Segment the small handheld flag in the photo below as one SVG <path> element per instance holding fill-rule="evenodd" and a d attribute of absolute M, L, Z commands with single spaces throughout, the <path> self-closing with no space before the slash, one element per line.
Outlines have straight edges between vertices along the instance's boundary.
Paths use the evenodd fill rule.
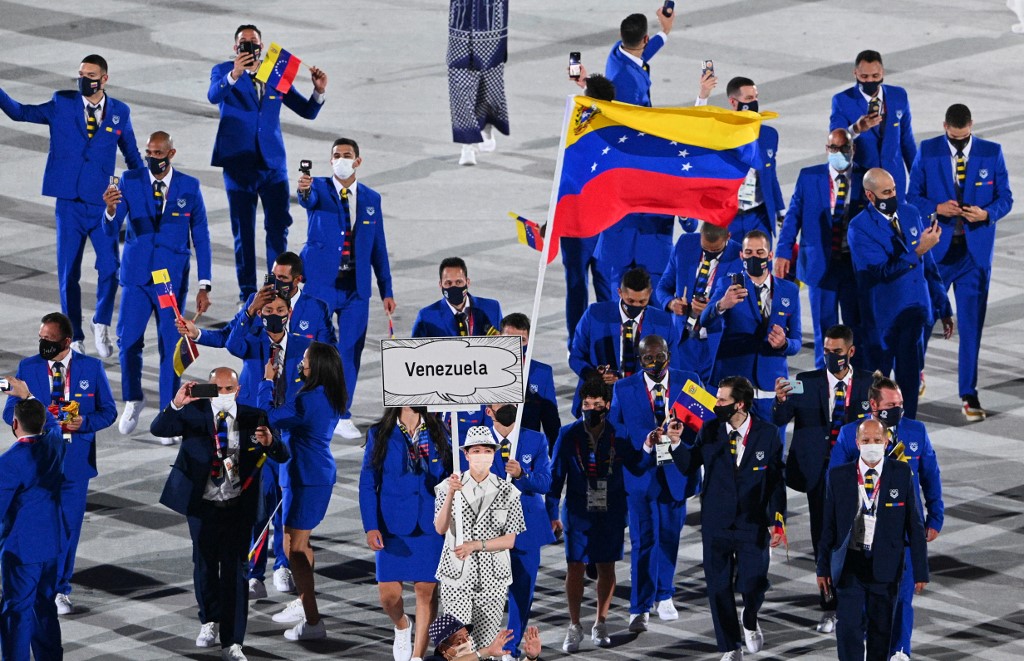
<path fill-rule="evenodd" d="M 178 320 L 182 320 L 177 300 L 170 279 L 168 269 L 152 270 L 152 280 L 157 289 L 160 308 L 171 308 Z M 173 365 L 176 375 L 180 377 L 185 371 L 198 357 L 198 347 L 192 339 L 183 336 L 178 341 L 174 350 Z"/>
<path fill-rule="evenodd" d="M 301 60 L 282 48 L 276 43 L 271 43 L 266 56 L 256 74 L 256 79 L 283 94 L 287 93 L 291 88 L 301 64 Z"/>
<path fill-rule="evenodd" d="M 532 248 L 539 251 L 543 251 L 544 244 L 543 229 L 538 223 L 527 219 L 513 212 L 507 214 L 517 222 L 517 237 L 519 242 Z"/>
<path fill-rule="evenodd" d="M 703 424 L 715 417 L 714 408 L 717 400 L 713 395 L 691 380 L 687 380 L 679 396 L 672 406 L 671 410 L 674 416 L 694 431 L 699 431 Z"/>
<path fill-rule="evenodd" d="M 393 321 L 391 314 L 388 314 L 388 327 L 389 339 L 395 339 L 395 334 L 394 330 Z"/>

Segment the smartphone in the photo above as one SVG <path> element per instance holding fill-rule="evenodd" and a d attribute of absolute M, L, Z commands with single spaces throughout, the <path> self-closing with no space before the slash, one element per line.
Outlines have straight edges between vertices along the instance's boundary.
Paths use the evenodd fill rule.
<path fill-rule="evenodd" d="M 834 604 L 834 600 L 835 598 L 830 584 L 826 584 L 826 586 L 820 589 L 821 601 L 823 609 L 824 608 L 831 604 Z"/>
<path fill-rule="evenodd" d="M 301 160 L 299 167 L 299 172 L 307 176 L 311 176 L 312 161 L 308 160 Z"/>
<path fill-rule="evenodd" d="M 665 0 L 663 7 L 663 15 L 667 17 L 673 16 L 675 4 L 674 0 Z"/>
<path fill-rule="evenodd" d="M 218 396 L 219 392 L 218 385 L 211 383 L 200 383 L 192 386 L 189 394 L 191 397 L 200 398 L 214 398 Z"/>
<path fill-rule="evenodd" d="M 238 51 L 240 55 L 247 53 L 255 57 L 256 47 L 256 43 L 248 41 L 244 41 L 239 44 Z"/>
<path fill-rule="evenodd" d="M 715 75 L 714 71 L 714 67 L 713 60 L 708 59 L 702 61 L 702 79 L 707 76 L 708 72 L 710 72 L 711 76 Z"/>
<path fill-rule="evenodd" d="M 276 286 L 276 282 L 277 282 L 276 278 L 273 273 L 267 273 L 265 276 L 263 285 L 264 287 L 269 286 Z"/>
<path fill-rule="evenodd" d="M 109 176 L 108 188 L 117 188 L 119 185 L 119 177 L 115 175 Z"/>
<path fill-rule="evenodd" d="M 877 98 L 870 100 L 869 105 L 868 112 L 869 116 L 874 115 L 878 115 L 881 110 L 881 102 Z"/>
<path fill-rule="evenodd" d="M 7 378 L 0 378 L 0 391 L 7 392 L 11 390 L 11 386 Z"/>
<path fill-rule="evenodd" d="M 790 395 L 796 395 L 804 393 L 804 385 L 802 381 L 794 379 L 787 382 L 791 386 L 791 390 L 787 393 Z"/>
<path fill-rule="evenodd" d="M 731 284 L 734 286 L 744 286 L 743 275 L 742 273 L 732 273 L 731 276 Z"/>
<path fill-rule="evenodd" d="M 574 80 L 579 80 L 581 73 L 581 52 L 569 52 L 569 65 L 568 69 L 570 78 Z"/>

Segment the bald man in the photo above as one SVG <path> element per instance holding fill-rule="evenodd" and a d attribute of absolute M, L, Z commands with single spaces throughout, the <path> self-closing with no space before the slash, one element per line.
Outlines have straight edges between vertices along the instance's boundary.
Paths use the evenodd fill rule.
<path fill-rule="evenodd" d="M 180 385 L 180 378 L 174 368 L 175 347 L 179 337 L 172 308 L 161 308 L 158 297 L 163 291 L 153 283 L 152 271 L 166 269 L 175 295 L 183 313 L 187 295 L 190 258 L 189 246 L 194 246 L 197 265 L 199 290 L 195 302 L 197 312 L 202 313 L 208 308 L 211 285 L 211 248 L 204 201 L 198 180 L 175 169 L 171 164 L 176 154 L 173 140 L 167 132 L 157 131 L 150 136 L 146 148 L 146 167 L 125 171 L 118 184 L 111 184 L 102 195 L 106 208 L 103 221 L 104 232 L 116 237 L 122 225 L 127 225 L 120 275 L 122 296 L 117 329 L 121 370 L 122 398 L 126 405 L 119 422 L 119 433 L 127 435 L 135 431 L 144 403 L 141 376 L 145 330 L 152 315 L 157 314 L 157 331 L 161 358 L 159 382 L 160 406 L 166 406 Z M 164 438 L 164 444 L 172 444 L 172 440 Z"/>

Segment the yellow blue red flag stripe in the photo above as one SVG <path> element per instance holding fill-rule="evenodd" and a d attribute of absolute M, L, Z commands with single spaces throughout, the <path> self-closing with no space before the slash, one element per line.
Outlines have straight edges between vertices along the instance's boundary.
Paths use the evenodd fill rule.
<path fill-rule="evenodd" d="M 301 65 L 301 60 L 286 50 L 282 48 L 276 43 L 272 43 L 265 58 L 256 73 L 256 79 L 284 94 L 289 91 Z"/>
<path fill-rule="evenodd" d="M 541 252 L 542 251 L 544 242 L 541 228 L 539 224 L 533 221 L 527 219 L 513 212 L 509 212 L 509 216 L 517 222 L 517 237 L 519 242 Z"/>

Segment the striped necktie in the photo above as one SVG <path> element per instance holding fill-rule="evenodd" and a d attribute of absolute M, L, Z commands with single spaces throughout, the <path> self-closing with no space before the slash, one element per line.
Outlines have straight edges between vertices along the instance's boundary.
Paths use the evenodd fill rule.
<path fill-rule="evenodd" d="M 506 438 L 504 438 L 499 445 L 499 449 L 501 457 L 504 462 L 509 462 L 511 455 L 511 446 L 510 441 Z"/>
<path fill-rule="evenodd" d="M 956 192 L 958 204 L 963 205 L 964 194 L 964 190 L 966 179 L 966 158 L 962 150 L 957 150 L 955 157 L 956 179 Z M 958 216 L 956 220 L 956 225 L 954 231 L 954 235 L 959 235 L 963 234 L 963 218 Z"/>
<path fill-rule="evenodd" d="M 467 322 L 468 317 L 466 312 L 462 311 L 455 314 L 456 323 L 458 336 L 464 337 L 469 335 L 468 320 Z"/>
<path fill-rule="evenodd" d="M 832 259 L 837 258 L 842 252 L 846 231 L 844 219 L 845 220 L 846 203 L 848 194 L 848 184 L 846 175 L 840 173 L 836 178 L 836 189 L 835 204 L 832 217 Z"/>
<path fill-rule="evenodd" d="M 770 297 L 768 283 L 764 283 L 758 286 L 758 300 L 759 310 L 763 321 L 768 319 L 769 315 L 769 305 Z"/>
<path fill-rule="evenodd" d="M 227 416 L 226 412 L 222 411 L 217 414 L 216 438 L 217 446 L 217 452 L 211 466 L 211 479 L 214 485 L 219 487 L 223 483 L 224 473 L 224 468 L 223 461 L 227 454 L 228 439 Z"/>
<path fill-rule="evenodd" d="M 55 405 L 59 408 L 63 405 L 65 381 L 64 378 L 64 368 L 61 362 L 54 362 L 51 368 L 51 405 Z"/>
<path fill-rule="evenodd" d="M 620 362 L 620 368 L 626 376 L 632 375 L 636 370 L 636 364 L 637 360 L 636 351 L 636 340 L 634 330 L 635 320 L 628 319 L 622 323 L 622 354 Z"/>
<path fill-rule="evenodd" d="M 340 265 L 339 269 L 342 274 L 353 270 L 352 230 L 351 213 L 349 202 L 349 190 L 342 187 L 340 195 L 340 202 L 343 225 L 342 248 Z"/>
<path fill-rule="evenodd" d="M 153 197 L 157 213 L 157 217 L 161 215 L 164 207 L 165 197 L 164 193 L 167 185 L 162 181 L 156 179 L 153 183 Z"/>
<path fill-rule="evenodd" d="M 710 277 L 711 261 L 719 256 L 719 254 L 714 254 L 707 251 L 702 251 L 702 258 L 698 270 L 693 289 L 693 295 L 707 297 L 707 291 Z"/>
<path fill-rule="evenodd" d="M 864 478 L 864 486 L 867 497 L 870 500 L 873 496 L 875 484 L 875 478 L 877 475 L 877 470 L 871 468 L 866 471 Z"/>
<path fill-rule="evenodd" d="M 93 138 L 99 126 L 99 116 L 100 106 L 88 104 L 86 108 L 87 118 L 86 122 L 87 134 L 90 139 Z"/>
<path fill-rule="evenodd" d="M 741 436 L 737 429 L 729 433 L 730 445 L 730 452 L 733 457 L 737 457 L 737 447 Z"/>
<path fill-rule="evenodd" d="M 656 383 L 652 389 L 654 406 L 654 410 L 657 426 L 660 427 L 664 424 L 665 418 L 665 405 L 666 401 L 665 394 L 665 386 L 660 383 Z"/>
<path fill-rule="evenodd" d="M 841 427 L 845 424 L 846 412 L 846 385 L 844 381 L 838 381 L 835 387 L 834 396 L 834 403 L 829 436 L 830 438 L 830 447 L 835 447 Z"/>

